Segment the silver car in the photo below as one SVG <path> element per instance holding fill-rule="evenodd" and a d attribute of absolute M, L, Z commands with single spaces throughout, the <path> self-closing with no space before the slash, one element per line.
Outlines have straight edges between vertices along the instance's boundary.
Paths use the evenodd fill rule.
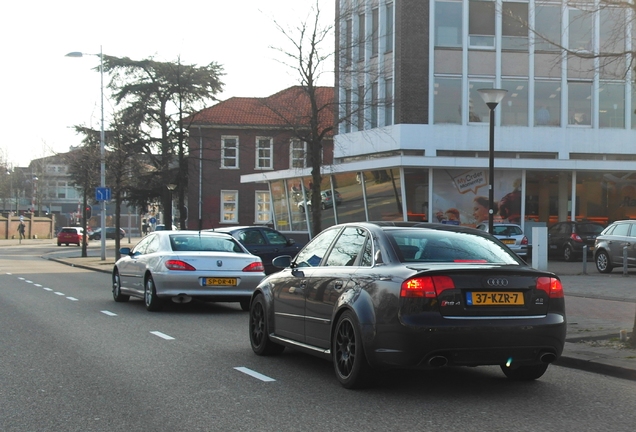
<path fill-rule="evenodd" d="M 243 310 L 248 310 L 250 298 L 255 288 L 265 275 L 261 258 L 251 254 L 236 240 L 227 234 L 193 231 L 161 231 L 152 233 L 145 237 L 132 249 L 125 247 L 120 249 L 121 257 L 115 264 L 112 275 L 112 292 L 115 302 L 124 302 L 129 300 L 130 296 L 143 298 L 148 311 L 159 311 L 166 300 L 170 299 L 177 303 L 186 303 L 195 298 L 205 301 L 220 302 L 239 302 Z"/>
<path fill-rule="evenodd" d="M 516 224 L 508 223 L 497 223 L 493 225 L 493 235 L 505 244 L 514 252 L 519 256 L 523 258 L 526 258 L 528 254 L 528 240 L 520 226 Z M 483 231 L 488 232 L 488 224 L 481 224 L 476 227 Z"/>

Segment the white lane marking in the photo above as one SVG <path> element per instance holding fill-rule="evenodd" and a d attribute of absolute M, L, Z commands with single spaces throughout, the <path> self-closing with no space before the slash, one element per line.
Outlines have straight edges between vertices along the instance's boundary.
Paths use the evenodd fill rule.
<path fill-rule="evenodd" d="M 73 297 L 69 297 L 71 296 L 67 297 L 66 298 L 72 301 L 78 301 L 78 299 Z"/>
<path fill-rule="evenodd" d="M 25 279 L 26 278 L 20 277 L 18 277 L 18 279 L 24 281 Z"/>
<path fill-rule="evenodd" d="M 157 336 L 162 338 L 166 340 L 172 340 L 176 339 L 172 337 L 158 331 L 151 331 L 150 333 Z"/>
<path fill-rule="evenodd" d="M 12 273 L 7 272 L 6 274 L 8 275 L 12 275 Z"/>
<path fill-rule="evenodd" d="M 40 284 L 34 284 L 35 287 L 42 287 L 42 285 Z"/>
<path fill-rule="evenodd" d="M 53 289 L 46 287 L 42 288 L 47 291 L 53 291 Z"/>
<path fill-rule="evenodd" d="M 26 283 L 33 284 L 33 281 L 27 280 L 25 280 Z"/>
<path fill-rule="evenodd" d="M 235 367 L 234 369 L 241 372 L 258 379 L 265 382 L 272 382 L 277 381 L 274 379 L 244 367 Z"/>
<path fill-rule="evenodd" d="M 65 294 L 61 292 L 55 292 L 53 293 L 60 296 L 64 296 Z"/>
<path fill-rule="evenodd" d="M 103 310 L 100 312 L 108 316 L 116 316 L 118 315 L 114 313 L 106 310 Z"/>

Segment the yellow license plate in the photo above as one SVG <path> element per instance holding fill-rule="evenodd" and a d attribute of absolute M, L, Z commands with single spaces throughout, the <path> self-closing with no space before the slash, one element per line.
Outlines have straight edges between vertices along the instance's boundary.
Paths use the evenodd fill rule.
<path fill-rule="evenodd" d="M 505 239 L 501 241 L 505 244 L 515 244 L 515 240 Z"/>
<path fill-rule="evenodd" d="M 237 279 L 235 278 L 205 278 L 205 285 L 208 286 L 236 286 L 237 284 Z"/>
<path fill-rule="evenodd" d="M 473 306 L 498 305 L 524 305 L 523 293 L 519 292 L 467 292 L 467 306 Z"/>

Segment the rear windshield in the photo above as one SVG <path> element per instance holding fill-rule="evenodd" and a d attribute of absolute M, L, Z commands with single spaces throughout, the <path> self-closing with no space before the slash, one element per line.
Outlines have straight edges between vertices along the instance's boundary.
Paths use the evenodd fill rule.
<path fill-rule="evenodd" d="M 582 224 L 578 226 L 578 232 L 581 233 L 599 234 L 603 231 L 604 227 L 600 225 L 594 224 Z"/>
<path fill-rule="evenodd" d="M 488 238 L 468 233 L 420 229 L 391 230 L 387 233 L 394 243 L 401 262 L 452 262 L 475 263 L 520 264 L 521 262 L 506 246 L 496 243 Z"/>
<path fill-rule="evenodd" d="M 510 237 L 511 236 L 522 235 L 523 233 L 520 227 L 516 226 L 494 226 L 493 229 L 493 234 L 496 235 L 502 236 L 506 236 Z"/>
<path fill-rule="evenodd" d="M 78 230 L 74 228 L 66 228 L 62 229 L 62 232 L 65 233 L 77 234 L 78 232 Z"/>
<path fill-rule="evenodd" d="M 203 251 L 226 252 L 244 253 L 244 251 L 238 243 L 232 238 L 228 236 L 227 238 L 223 237 L 175 234 L 170 236 L 171 247 L 173 251 Z"/>

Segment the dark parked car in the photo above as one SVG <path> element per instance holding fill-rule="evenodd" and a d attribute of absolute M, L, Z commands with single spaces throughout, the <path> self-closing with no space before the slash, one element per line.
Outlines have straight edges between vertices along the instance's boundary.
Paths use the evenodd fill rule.
<path fill-rule="evenodd" d="M 481 231 L 465 227 L 437 224 L 398 222 L 360 222 L 333 226 L 321 232 L 293 258 L 287 256 L 277 257 L 273 264 L 286 269 L 266 277 L 257 287 L 250 304 L 249 331 L 252 350 L 259 355 L 277 354 L 290 347 L 331 360 L 340 383 L 349 389 L 363 385 L 373 369 L 390 368 L 434 368 L 446 365 L 457 366 L 499 365 L 507 377 L 517 380 L 533 380 L 542 376 L 550 363 L 561 355 L 566 332 L 565 302 L 561 282 L 555 274 L 531 268 L 507 247 Z"/>
<path fill-rule="evenodd" d="M 604 226 L 600 224 L 592 222 L 579 222 L 566 221 L 562 222 L 558 222 L 548 229 L 548 252 L 550 256 L 561 258 L 565 261 L 571 261 L 582 258 L 584 245 L 588 245 L 588 253 L 592 253 L 596 237 L 603 231 Z"/>
<path fill-rule="evenodd" d="M 623 250 L 626 248 L 628 266 L 632 267 L 636 266 L 636 220 L 625 220 L 615 222 L 609 225 L 596 239 L 594 247 L 594 258 L 598 272 L 607 273 L 612 271 L 614 267 L 623 267 Z"/>
<path fill-rule="evenodd" d="M 295 256 L 305 243 L 298 243 L 293 239 L 288 237 L 276 230 L 263 226 L 242 226 L 238 227 L 225 227 L 208 230 L 209 231 L 228 233 L 241 242 L 251 253 L 260 257 L 264 265 L 266 274 L 270 274 L 279 270 L 272 265 L 272 260 L 278 256 L 283 255 L 288 255 Z"/>
<path fill-rule="evenodd" d="M 98 228 L 94 230 L 89 234 L 89 238 L 92 240 L 100 240 L 102 236 L 101 229 L 102 228 Z M 116 232 L 116 228 L 114 227 L 106 227 L 106 239 L 115 239 Z M 124 231 L 121 227 L 119 231 L 120 238 L 124 238 L 126 234 L 125 229 Z"/>

